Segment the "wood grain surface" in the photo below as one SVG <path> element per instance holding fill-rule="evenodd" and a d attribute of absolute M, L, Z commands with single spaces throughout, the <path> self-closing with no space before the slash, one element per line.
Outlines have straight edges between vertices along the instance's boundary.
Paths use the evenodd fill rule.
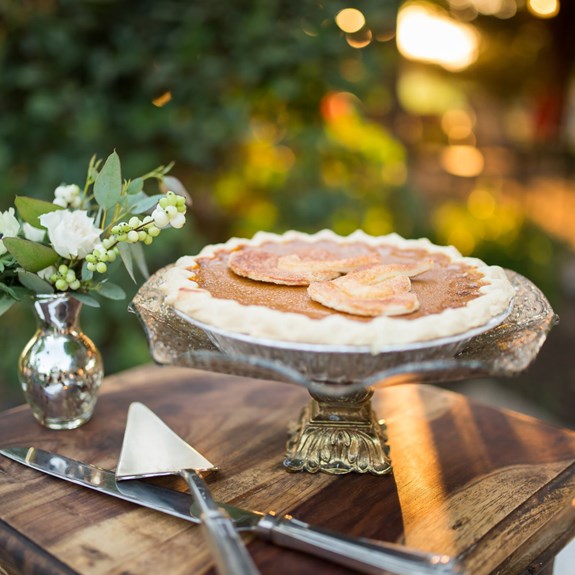
<path fill-rule="evenodd" d="M 307 391 L 286 384 L 213 374 L 189 369 L 148 366 L 109 377 L 104 382 L 93 420 L 74 431 L 49 431 L 38 425 L 25 405 L 0 414 L 0 446 L 32 445 L 111 469 L 117 465 L 129 403 L 141 401 L 221 469 L 208 480 L 216 499 L 257 510 L 290 514 L 309 523 L 346 534 L 402 543 L 414 548 L 457 555 L 470 575 L 534 573 L 573 536 L 575 528 L 575 434 L 515 413 L 498 410 L 472 402 L 458 394 L 429 386 L 405 385 L 377 391 L 372 402 L 378 416 L 387 420 L 394 472 L 393 476 L 287 474 L 282 465 L 288 426 L 308 400 Z M 0 456 L 0 573 L 117 575 L 215 573 L 200 529 L 187 522 L 44 475 Z M 352 571 L 316 558 L 248 538 L 248 547 L 263 574 L 344 574 Z M 183 491 L 186 486 L 174 478 L 169 485 Z"/>

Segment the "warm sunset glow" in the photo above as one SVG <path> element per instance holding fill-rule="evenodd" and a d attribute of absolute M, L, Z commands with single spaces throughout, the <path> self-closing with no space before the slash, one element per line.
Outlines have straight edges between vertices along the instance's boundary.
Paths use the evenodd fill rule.
<path fill-rule="evenodd" d="M 347 8 L 340 11 L 335 18 L 336 23 L 343 32 L 350 33 L 358 32 L 365 25 L 366 21 L 362 12 L 354 8 Z"/>
<path fill-rule="evenodd" d="M 166 105 L 167 103 L 171 101 L 172 97 L 172 93 L 169 91 L 165 92 L 165 93 L 158 97 L 153 100 L 152 99 L 152 104 L 157 107 L 162 107 Z"/>
<path fill-rule="evenodd" d="M 560 7 L 559 0 L 528 0 L 527 5 L 529 11 L 534 15 L 541 18 L 551 18 L 555 16 L 559 13 Z"/>
<path fill-rule="evenodd" d="M 473 146 L 467 145 L 453 145 L 444 149 L 441 155 L 441 165 L 450 174 L 462 177 L 474 177 L 479 175 L 483 170 L 485 164 L 483 155 L 478 149 Z"/>
<path fill-rule="evenodd" d="M 397 27 L 397 43 L 400 53 L 406 58 L 434 63 L 438 64 L 447 69 L 453 71 L 463 70 L 473 63 L 477 58 L 479 38 L 475 29 L 471 26 L 452 19 L 444 12 L 429 4 L 423 3 L 409 3 L 399 11 Z"/>

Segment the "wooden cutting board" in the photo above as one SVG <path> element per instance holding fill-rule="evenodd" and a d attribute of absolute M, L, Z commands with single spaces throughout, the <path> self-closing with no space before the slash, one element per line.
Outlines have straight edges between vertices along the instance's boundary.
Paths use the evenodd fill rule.
<path fill-rule="evenodd" d="M 74 431 L 49 431 L 37 425 L 26 405 L 0 414 L 0 446 L 33 445 L 113 470 L 119 456 L 128 407 L 133 400 L 145 403 L 181 436 L 221 468 L 209 481 L 215 496 L 222 501 L 258 510 L 288 513 L 312 524 L 350 535 L 403 543 L 416 549 L 459 555 L 469 574 L 535 572 L 575 534 L 575 434 L 516 413 L 494 409 L 471 401 L 458 394 L 429 386 L 407 385 L 377 391 L 372 402 L 378 416 L 387 420 L 394 471 L 393 476 L 288 474 L 281 466 L 288 426 L 308 400 L 307 391 L 286 384 L 213 374 L 189 369 L 147 366 L 106 378 L 92 422 Z M 0 573 L 117 575 L 163 573 L 173 575 L 215 573 L 200 529 L 186 522 L 44 475 L 0 456 Z M 248 547 L 263 574 L 344 574 L 352 571 L 315 558 L 248 538 Z M 169 485 L 186 490 L 178 478 Z"/>

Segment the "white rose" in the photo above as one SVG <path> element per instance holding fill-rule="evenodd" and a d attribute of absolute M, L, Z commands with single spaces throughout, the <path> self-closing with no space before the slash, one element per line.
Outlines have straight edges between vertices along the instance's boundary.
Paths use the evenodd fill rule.
<path fill-rule="evenodd" d="M 82 210 L 73 211 L 65 210 L 57 210 L 41 215 L 39 219 L 42 225 L 47 228 L 49 239 L 55 251 L 61 256 L 68 259 L 75 258 L 84 259 L 100 242 L 99 237 L 102 231 L 94 225 L 94 219 L 88 216 L 86 211 Z"/>
<path fill-rule="evenodd" d="M 44 238 L 46 233 L 44 229 L 37 228 L 26 222 L 24 222 L 22 226 L 23 232 L 25 238 L 31 241 L 37 242 L 41 242 Z"/>
<path fill-rule="evenodd" d="M 14 214 L 15 212 L 13 206 L 4 212 L 0 212 L 0 237 L 16 237 L 20 229 L 20 225 Z M 4 245 L 0 238 L 0 255 L 6 254 L 7 249 Z"/>

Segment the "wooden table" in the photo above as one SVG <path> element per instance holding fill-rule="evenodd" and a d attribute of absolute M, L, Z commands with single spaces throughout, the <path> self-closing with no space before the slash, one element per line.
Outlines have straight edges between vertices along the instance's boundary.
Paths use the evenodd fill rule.
<path fill-rule="evenodd" d="M 469 574 L 508 573 L 536 573 L 573 535 L 575 528 L 575 434 L 516 413 L 498 410 L 472 402 L 459 394 L 428 386 L 408 385 L 377 391 L 373 403 L 377 415 L 387 420 L 394 476 L 290 474 L 281 467 L 287 427 L 307 401 L 307 391 L 286 384 L 213 374 L 189 369 L 146 366 L 105 379 L 93 421 L 74 431 L 49 431 L 37 425 L 26 405 L 0 414 L 0 446 L 33 445 L 111 469 L 118 461 L 128 407 L 132 401 L 142 401 L 221 469 L 210 482 L 217 499 L 254 509 L 287 512 L 310 523 L 351 535 L 404 543 L 416 549 L 459 555 Z M 190 523 L 41 474 L 0 456 L 0 573 L 85 574 L 201 574 L 214 572 L 200 529 Z M 344 574 L 350 570 L 252 538 L 248 546 L 262 574 Z M 178 479 L 175 487 L 185 489 Z"/>

